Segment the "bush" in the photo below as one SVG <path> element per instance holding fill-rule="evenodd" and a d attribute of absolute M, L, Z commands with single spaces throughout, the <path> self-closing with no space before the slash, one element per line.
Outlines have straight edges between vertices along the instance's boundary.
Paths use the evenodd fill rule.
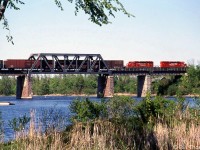
<path fill-rule="evenodd" d="M 88 121 L 93 120 L 100 117 L 104 117 L 105 113 L 105 103 L 103 102 L 99 103 L 101 102 L 95 102 L 91 101 L 87 98 L 83 99 L 77 99 L 72 102 L 70 106 L 70 109 L 73 114 L 74 114 L 72 118 L 72 120 L 74 120 L 84 122 Z"/>
<path fill-rule="evenodd" d="M 173 84 L 169 86 L 167 91 L 168 95 L 172 96 L 176 95 L 177 91 L 177 88 L 179 88 L 175 85 Z"/>

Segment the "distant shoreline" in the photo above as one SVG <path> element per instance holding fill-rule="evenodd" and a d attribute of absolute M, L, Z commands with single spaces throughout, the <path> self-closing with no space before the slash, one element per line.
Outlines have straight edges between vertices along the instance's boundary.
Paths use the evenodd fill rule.
<path fill-rule="evenodd" d="M 47 95 L 32 95 L 35 96 L 47 96 L 45 97 L 52 96 L 76 96 L 91 97 L 95 97 L 98 95 L 94 94 L 49 94 Z M 114 96 L 129 96 L 133 97 L 131 96 L 136 97 L 137 95 L 138 94 L 127 93 L 114 93 Z M 183 97 L 200 97 L 200 95 L 194 94 L 190 94 L 186 95 L 183 95 Z M 177 97 L 177 95 L 169 96 L 171 95 L 164 95 L 161 97 Z M 6 97 L 6 95 L 1 95 L 0 96 L 1 97 Z M 11 96 L 13 97 L 17 95 L 7 95 L 7 96 Z M 151 96 L 156 96 L 155 94 L 151 94 Z"/>
<path fill-rule="evenodd" d="M 32 95 L 35 96 L 83 96 L 88 97 L 86 96 L 91 97 L 95 97 L 98 95 L 94 94 L 67 94 L 69 95 L 61 94 L 49 94 L 47 95 Z M 131 96 L 136 97 L 137 95 L 138 94 L 126 93 L 114 93 L 114 96 Z M 183 97 L 199 97 L 200 95 L 194 94 L 190 94 L 186 95 L 183 95 Z M 161 97 L 177 97 L 177 95 L 169 96 L 171 95 L 164 95 Z M 151 94 L 151 96 L 156 96 L 156 94 Z"/>
<path fill-rule="evenodd" d="M 49 94 L 47 95 L 32 95 L 35 96 L 83 96 L 88 97 L 86 96 L 91 97 L 95 97 L 98 95 L 94 94 L 67 94 L 69 95 L 61 94 Z M 125 93 L 116 93 L 113 95 L 119 96 L 123 96 L 121 95 L 126 96 L 137 96 L 137 94 Z"/>

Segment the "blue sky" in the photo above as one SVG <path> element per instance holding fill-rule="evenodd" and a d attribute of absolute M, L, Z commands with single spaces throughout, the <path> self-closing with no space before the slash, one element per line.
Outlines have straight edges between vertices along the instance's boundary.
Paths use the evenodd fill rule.
<path fill-rule="evenodd" d="M 98 53 L 102 55 L 104 59 L 124 60 L 125 62 L 136 60 L 153 60 L 157 66 L 160 60 L 174 60 L 187 62 L 193 59 L 197 62 L 200 61 L 200 0 L 121 0 L 127 10 L 135 16 L 134 18 L 129 18 L 121 13 L 117 13 L 115 18 L 110 18 L 112 24 L 105 25 L 101 27 L 88 21 L 88 16 L 81 12 L 76 17 L 74 14 L 74 5 L 67 2 L 64 3 L 64 11 L 61 11 L 55 6 L 54 1 L 45 0 L 33 1 L 24 0 L 26 4 L 21 6 L 21 11 L 7 10 L 6 12 L 6 16 L 9 22 L 11 33 L 14 38 L 14 46 L 6 41 L 6 31 L 1 28 L 0 31 L 0 59 L 18 58 L 26 59 L 32 53 L 48 52 L 55 53 Z"/>

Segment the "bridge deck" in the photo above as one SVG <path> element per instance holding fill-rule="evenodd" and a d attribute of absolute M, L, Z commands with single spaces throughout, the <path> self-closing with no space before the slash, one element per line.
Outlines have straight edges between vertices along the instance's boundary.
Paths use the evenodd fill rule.
<path fill-rule="evenodd" d="M 115 69 L 95 70 L 90 70 L 72 69 L 55 70 L 45 69 L 1 69 L 0 71 L 0 75 L 6 75 L 25 74 L 64 74 L 99 74 L 118 75 L 155 75 L 170 74 L 174 75 L 181 74 L 185 74 L 187 70 L 186 68 L 163 68 L 156 67 L 152 68 L 132 68 L 128 69 L 122 68 Z"/>

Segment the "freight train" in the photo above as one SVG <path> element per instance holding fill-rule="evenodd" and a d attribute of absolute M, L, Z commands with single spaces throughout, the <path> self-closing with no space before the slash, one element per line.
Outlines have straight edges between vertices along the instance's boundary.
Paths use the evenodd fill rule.
<path fill-rule="evenodd" d="M 64 61 L 65 60 L 59 60 L 55 62 L 53 61 L 55 60 L 42 60 L 42 66 L 40 66 L 40 62 L 36 63 L 38 64 L 35 64 L 33 63 L 36 61 L 34 60 L 16 59 L 9 59 L 5 60 L 0 60 L 0 69 L 4 68 L 5 69 L 30 69 L 32 66 L 34 64 L 36 69 L 37 68 L 40 69 L 40 68 L 44 69 L 48 69 L 50 67 L 48 66 L 49 64 L 51 68 L 53 64 L 55 68 L 59 68 L 59 67 L 64 65 Z M 129 61 L 125 66 L 123 60 L 104 60 L 109 69 L 117 69 L 124 68 L 122 69 L 141 68 L 151 68 L 155 67 L 153 61 Z M 182 61 L 161 61 L 159 67 L 162 68 L 183 68 L 187 67 L 186 63 Z M 78 65 L 79 67 L 82 63 L 82 67 L 81 68 L 85 70 L 87 70 L 87 63 L 86 61 L 83 65 L 82 62 L 84 61 L 82 60 L 77 60 L 79 61 L 75 61 L 72 63 L 66 61 L 65 64 L 66 66 L 70 66 L 72 68 L 69 68 L 67 69 L 76 68 L 72 66 Z M 96 66 L 98 65 L 98 62 L 95 63 L 97 63 Z M 95 64 L 94 67 L 95 69 Z M 101 65 L 103 65 L 102 63 Z"/>

